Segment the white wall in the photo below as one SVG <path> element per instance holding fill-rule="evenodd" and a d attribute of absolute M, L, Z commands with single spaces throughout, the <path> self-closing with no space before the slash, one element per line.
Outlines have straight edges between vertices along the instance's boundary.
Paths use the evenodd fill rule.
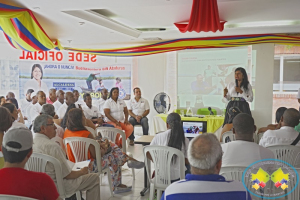
<path fill-rule="evenodd" d="M 252 50 L 256 50 L 256 79 L 255 84 L 256 88 L 254 94 L 255 106 L 252 115 L 254 118 L 257 128 L 264 127 L 272 122 L 272 117 L 273 95 L 273 87 L 274 53 L 274 44 L 260 44 L 252 46 Z"/>

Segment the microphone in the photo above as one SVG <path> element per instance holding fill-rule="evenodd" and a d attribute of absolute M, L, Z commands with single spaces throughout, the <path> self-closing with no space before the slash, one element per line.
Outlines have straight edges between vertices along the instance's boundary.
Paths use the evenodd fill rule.
<path fill-rule="evenodd" d="M 235 79 L 236 87 L 238 87 L 238 81 L 239 80 Z M 236 93 L 239 94 L 239 92 Z"/>
<path fill-rule="evenodd" d="M 212 111 L 211 107 L 208 107 L 209 112 L 210 110 L 210 115 L 214 115 L 214 113 Z"/>

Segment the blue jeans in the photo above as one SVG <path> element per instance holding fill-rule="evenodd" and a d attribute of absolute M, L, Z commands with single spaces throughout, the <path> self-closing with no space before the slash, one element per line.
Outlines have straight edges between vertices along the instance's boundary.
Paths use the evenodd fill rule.
<path fill-rule="evenodd" d="M 86 80 L 86 84 L 87 82 L 88 89 L 92 90 L 92 86 L 91 81 Z"/>
<path fill-rule="evenodd" d="M 104 123 L 103 122 L 102 127 L 110 127 L 114 128 L 114 126 L 110 124 Z"/>
<path fill-rule="evenodd" d="M 140 123 L 138 123 L 136 119 L 132 117 L 130 117 L 129 122 L 133 126 L 137 125 L 141 125 L 143 130 L 143 135 L 148 135 L 149 130 L 148 119 L 147 117 L 143 117 L 140 121 Z M 134 140 L 135 136 L 134 138 L 134 130 L 131 135 L 129 137 L 130 140 Z"/>

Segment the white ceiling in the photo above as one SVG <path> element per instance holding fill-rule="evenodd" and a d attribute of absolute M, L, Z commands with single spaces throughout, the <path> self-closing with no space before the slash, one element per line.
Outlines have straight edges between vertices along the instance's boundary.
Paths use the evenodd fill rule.
<path fill-rule="evenodd" d="M 210 33 L 182 33 L 177 30 L 173 23 L 188 21 L 192 5 L 193 0 L 8 0 L 0 0 L 0 2 L 27 8 L 33 11 L 39 22 L 51 39 L 56 39 L 60 40 L 63 46 L 77 48 L 113 48 L 127 46 L 133 46 L 141 44 L 149 44 L 142 38 L 158 37 L 164 40 L 183 38 L 190 38 L 216 36 L 269 33 L 300 33 L 300 23 L 296 25 L 273 26 L 238 28 L 225 28 L 223 32 Z M 262 22 L 290 20 L 300 22 L 300 4 L 300 0 L 218 0 L 220 19 L 227 21 L 226 25 L 233 24 L 251 22 Z M 69 15 L 61 11 L 80 10 L 90 10 L 93 9 L 107 9 L 118 16 L 111 19 L 133 28 L 165 28 L 168 30 L 161 32 L 143 32 L 138 38 L 132 37 Z M 85 22 L 82 26 L 79 22 Z M 0 42 L 4 42 L 2 37 Z M 68 40 L 71 40 L 70 44 Z"/>

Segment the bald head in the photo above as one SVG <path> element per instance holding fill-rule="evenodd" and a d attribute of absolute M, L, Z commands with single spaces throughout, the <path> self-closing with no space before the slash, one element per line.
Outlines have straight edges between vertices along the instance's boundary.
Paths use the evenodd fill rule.
<path fill-rule="evenodd" d="M 299 124 L 300 116 L 300 112 L 293 108 L 291 108 L 287 109 L 284 113 L 282 118 L 283 120 L 283 125 L 286 126 L 294 127 L 298 125 Z"/>
<path fill-rule="evenodd" d="M 195 174 L 218 174 L 219 168 L 221 167 L 222 149 L 220 143 L 215 135 L 213 134 L 203 133 L 205 134 L 200 135 L 196 137 L 190 142 L 188 152 L 188 159 L 192 168 L 192 173 Z"/>
<path fill-rule="evenodd" d="M 65 94 L 65 98 L 67 106 L 68 105 L 76 103 L 75 102 L 74 94 L 71 92 L 66 92 Z"/>
<path fill-rule="evenodd" d="M 59 90 L 57 91 L 56 92 L 56 96 L 58 101 L 62 103 L 64 103 L 64 99 L 65 97 L 64 96 L 65 94 L 63 90 Z"/>
<path fill-rule="evenodd" d="M 236 135 L 236 139 L 244 140 L 248 140 L 253 141 L 253 134 L 255 131 L 254 119 L 249 114 L 243 113 L 239 113 L 233 120 L 233 126 L 234 130 L 233 131 Z"/>

